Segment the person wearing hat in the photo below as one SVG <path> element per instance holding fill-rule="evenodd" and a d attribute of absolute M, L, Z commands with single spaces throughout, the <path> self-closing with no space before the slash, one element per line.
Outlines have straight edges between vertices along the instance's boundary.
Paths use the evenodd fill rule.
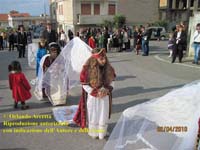
<path fill-rule="evenodd" d="M 61 50 L 60 51 L 60 47 L 57 43 L 53 42 L 49 44 L 49 53 L 50 55 L 45 58 L 44 62 L 42 68 L 43 66 L 43 72 L 44 74 L 47 70 L 55 60 L 59 54 Z M 43 85 L 42 91 L 43 95 L 43 98 L 47 98 L 46 93 L 45 95 L 45 91 L 46 85 Z M 43 84 L 45 84 L 44 82 Z"/>
<path fill-rule="evenodd" d="M 82 96 L 81 96 L 78 109 L 73 119 L 75 123 L 83 128 L 87 127 L 86 126 L 86 115 L 87 113 L 88 129 L 89 129 L 88 134 L 93 138 L 97 138 L 102 139 L 106 136 L 107 130 L 108 119 L 110 118 L 111 112 L 112 98 L 113 82 L 116 76 L 113 68 L 109 62 L 107 57 L 106 54 L 106 50 L 104 49 L 95 48 L 92 52 L 92 56 L 88 59 L 83 67 L 80 75 L 80 79 L 82 86 Z"/>
<path fill-rule="evenodd" d="M 46 40 L 45 39 L 41 39 L 39 43 L 38 42 L 38 47 L 39 47 L 37 52 L 36 59 L 36 76 L 38 76 L 39 69 L 40 65 L 40 62 L 43 56 L 47 54 L 46 45 Z"/>

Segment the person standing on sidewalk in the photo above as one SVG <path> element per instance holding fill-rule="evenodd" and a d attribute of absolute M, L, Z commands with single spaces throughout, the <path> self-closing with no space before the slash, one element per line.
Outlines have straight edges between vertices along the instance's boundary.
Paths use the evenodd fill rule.
<path fill-rule="evenodd" d="M 199 55 L 200 49 L 200 24 L 199 22 L 196 26 L 196 32 L 195 30 L 193 38 L 194 42 L 193 40 L 194 52 L 194 59 L 193 64 L 198 64 Z"/>
<path fill-rule="evenodd" d="M 9 51 L 13 50 L 12 51 L 15 49 L 14 48 L 15 36 L 13 31 L 11 31 L 9 35 L 8 42 L 9 40 Z"/>
<path fill-rule="evenodd" d="M 18 48 L 19 54 L 18 58 L 25 57 L 25 51 L 27 43 L 27 35 L 25 31 L 24 32 L 24 28 L 25 27 L 21 26 L 20 25 L 19 30 L 17 37 Z"/>
<path fill-rule="evenodd" d="M 147 28 L 145 30 L 145 27 L 143 27 L 141 28 L 142 34 L 142 45 L 143 55 L 141 56 L 148 56 L 149 54 L 149 41 L 151 37 L 152 32 L 153 31 Z M 146 26 L 149 27 L 149 26 L 150 25 Z"/>
<path fill-rule="evenodd" d="M 181 25 L 179 25 L 178 30 L 177 32 L 176 30 L 173 37 L 175 42 L 174 45 L 172 57 L 172 63 L 174 63 L 178 54 L 179 57 L 179 63 L 181 63 L 182 62 L 183 54 L 184 47 L 186 43 L 186 40 L 187 36 L 185 32 L 184 30 L 183 32 L 183 26 Z"/>

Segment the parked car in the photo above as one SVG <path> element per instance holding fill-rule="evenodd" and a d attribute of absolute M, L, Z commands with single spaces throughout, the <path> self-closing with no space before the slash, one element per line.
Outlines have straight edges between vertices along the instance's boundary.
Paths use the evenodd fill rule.
<path fill-rule="evenodd" d="M 154 39 L 158 39 L 158 38 L 162 40 L 166 40 L 168 37 L 168 35 L 164 27 L 158 27 L 154 26 L 156 27 L 153 26 L 146 29 L 153 31 L 152 32 L 151 37 L 152 41 Z"/>

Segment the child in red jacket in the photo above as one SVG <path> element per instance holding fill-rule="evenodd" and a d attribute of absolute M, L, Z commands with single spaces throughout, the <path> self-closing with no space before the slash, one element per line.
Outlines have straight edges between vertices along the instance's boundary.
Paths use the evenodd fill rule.
<path fill-rule="evenodd" d="M 22 110 L 30 108 L 29 107 L 29 106 L 25 104 L 25 101 L 31 98 L 31 94 L 30 91 L 31 87 L 25 76 L 22 72 L 21 66 L 19 62 L 18 61 L 14 61 L 8 66 L 9 74 L 9 82 L 10 88 L 12 91 L 12 95 L 15 102 L 14 104 L 14 108 L 17 108 L 18 104 L 18 102 L 21 102 L 21 108 Z"/>

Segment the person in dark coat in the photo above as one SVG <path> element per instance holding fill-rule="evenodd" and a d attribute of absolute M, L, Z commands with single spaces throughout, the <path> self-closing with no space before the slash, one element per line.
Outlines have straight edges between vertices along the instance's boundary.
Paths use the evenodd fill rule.
<path fill-rule="evenodd" d="M 52 27 L 50 23 L 48 23 L 47 26 L 47 28 L 43 31 L 42 36 L 41 38 L 45 39 L 47 41 L 47 45 L 48 45 L 53 42 L 57 42 L 58 38 L 58 35 L 56 31 L 52 29 Z"/>
<path fill-rule="evenodd" d="M 108 33 L 108 29 L 106 27 L 104 30 L 103 38 L 104 36 L 103 40 L 104 38 L 103 45 L 103 49 L 104 47 L 107 53 L 107 48 L 108 38 L 110 38 L 110 37 Z"/>
<path fill-rule="evenodd" d="M 3 38 L 0 34 L 0 50 L 3 50 Z"/>
<path fill-rule="evenodd" d="M 69 29 L 68 31 L 68 35 L 69 41 L 73 39 L 74 35 L 72 31 Z"/>
<path fill-rule="evenodd" d="M 10 32 L 8 40 L 9 42 L 9 51 L 13 50 L 12 51 L 14 50 L 15 36 L 12 30 L 11 33 Z"/>
<path fill-rule="evenodd" d="M 175 31 L 174 36 L 173 34 L 174 42 L 175 42 L 174 45 L 172 57 L 172 63 L 174 63 L 176 59 L 176 58 L 178 54 L 179 59 L 179 63 L 183 62 L 182 61 L 183 55 L 184 46 L 186 45 L 187 37 L 186 33 L 187 32 L 183 31 L 183 27 L 181 24 L 178 28 L 178 31 Z"/>
<path fill-rule="evenodd" d="M 25 50 L 27 43 L 27 35 L 25 31 L 24 32 L 24 28 L 25 27 L 21 26 L 20 25 L 19 30 L 17 37 L 17 42 L 18 46 L 19 56 L 18 58 L 25 57 Z"/>

